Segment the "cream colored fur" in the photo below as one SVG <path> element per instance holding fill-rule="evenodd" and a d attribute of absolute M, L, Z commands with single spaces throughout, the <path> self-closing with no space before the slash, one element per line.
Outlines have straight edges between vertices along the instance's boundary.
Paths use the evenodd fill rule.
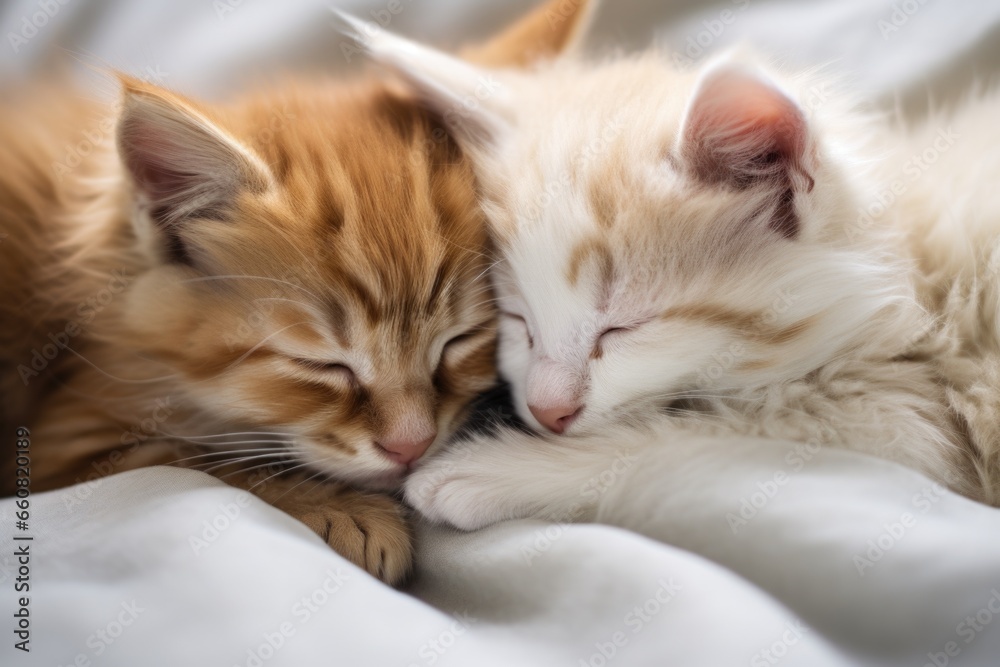
<path fill-rule="evenodd" d="M 981 96 L 912 128 L 858 113 L 851 97 L 817 73 L 786 75 L 741 52 L 725 55 L 697 71 L 679 71 L 656 52 L 600 63 L 560 62 L 531 74 L 482 70 L 384 34 L 369 46 L 375 57 L 392 66 L 441 114 L 455 112 L 456 132 L 474 163 L 501 256 L 493 271 L 503 319 L 498 364 L 513 388 L 518 414 L 540 432 L 539 405 L 580 407 L 562 437 L 506 432 L 460 444 L 423 465 L 407 484 L 409 501 L 429 516 L 467 529 L 513 517 L 578 518 L 591 515 L 594 505 L 580 487 L 626 451 L 659 447 L 667 458 L 674 447 L 711 438 L 769 438 L 851 449 L 905 464 L 971 498 L 1000 503 L 1000 200 L 995 187 L 1000 165 L 984 147 L 1000 144 L 997 95 Z M 786 192 L 791 192 L 795 227 L 778 224 Z M 718 175 L 718 161 L 740 164 L 736 178 Z M 496 82 L 493 95 L 476 95 L 483 80 Z M 743 126 L 726 120 L 751 114 Z"/>

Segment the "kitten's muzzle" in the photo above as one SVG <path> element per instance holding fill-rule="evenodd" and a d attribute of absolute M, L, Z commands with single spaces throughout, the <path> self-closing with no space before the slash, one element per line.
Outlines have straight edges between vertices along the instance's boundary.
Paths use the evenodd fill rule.
<path fill-rule="evenodd" d="M 577 371 L 568 364 L 543 356 L 534 361 L 529 370 L 526 385 L 526 396 L 528 408 L 537 421 L 550 431 L 561 435 L 579 416 L 584 408 L 581 377 Z"/>
<path fill-rule="evenodd" d="M 544 407 L 538 407 L 529 403 L 529 409 L 534 417 L 544 426 L 549 430 L 557 434 L 562 434 L 579 416 L 583 409 L 583 406 L 578 404 L 569 404 Z"/>
<path fill-rule="evenodd" d="M 409 465 L 421 457 L 435 440 L 437 436 L 436 432 L 428 436 L 418 439 L 403 438 L 399 439 L 384 439 L 374 443 L 375 448 L 385 457 L 398 464 Z"/>

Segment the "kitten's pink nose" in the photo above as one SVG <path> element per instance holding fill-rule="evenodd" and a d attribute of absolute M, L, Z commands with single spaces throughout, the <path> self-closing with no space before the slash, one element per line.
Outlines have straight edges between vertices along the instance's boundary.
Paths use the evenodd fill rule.
<path fill-rule="evenodd" d="M 582 410 L 583 406 L 576 404 L 559 405 L 542 408 L 529 404 L 529 409 L 536 419 L 543 425 L 551 431 L 557 434 L 562 434 L 568 427 L 579 415 Z"/>
<path fill-rule="evenodd" d="M 437 437 L 436 432 L 419 440 L 415 440 L 407 438 L 387 438 L 375 443 L 376 448 L 388 458 L 393 461 L 405 465 L 417 460 L 424 454 Z"/>

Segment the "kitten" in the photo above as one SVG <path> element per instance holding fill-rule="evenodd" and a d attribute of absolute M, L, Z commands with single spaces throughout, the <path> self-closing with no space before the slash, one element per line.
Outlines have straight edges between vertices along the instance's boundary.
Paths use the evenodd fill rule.
<path fill-rule="evenodd" d="M 0 248 L 0 386 L 4 399 L 0 425 L 8 436 L 19 426 L 30 430 L 31 490 L 38 492 L 138 467 L 166 463 L 203 467 L 303 520 L 340 553 L 390 583 L 399 583 L 411 568 L 412 540 L 402 506 L 390 496 L 417 459 L 435 449 L 455 431 L 473 398 L 493 385 L 496 315 L 487 278 L 487 234 L 470 165 L 439 119 L 421 109 L 398 85 L 374 79 L 291 84 L 222 106 L 204 105 L 140 80 L 123 77 L 120 109 L 87 102 L 55 89 L 19 92 L 17 103 L 0 111 L 0 208 L 4 235 Z M 484 62 L 522 64 L 571 45 L 575 20 L 550 30 L 536 13 L 473 52 Z M 13 471 L 2 478 L 13 493 Z"/>
<path fill-rule="evenodd" d="M 580 489 L 625 449 L 660 448 L 668 458 L 677 445 L 707 437 L 753 436 L 848 448 L 908 465 L 970 497 L 994 504 L 1000 503 L 1000 204 L 991 182 L 999 175 L 996 161 L 983 163 L 982 147 L 998 145 L 998 96 L 990 95 L 912 131 L 860 116 L 823 81 L 810 76 L 784 77 L 736 51 L 692 71 L 679 70 L 658 52 L 599 63 L 559 62 L 533 74 L 490 72 L 504 87 L 456 134 L 474 163 L 499 254 L 492 274 L 502 314 L 498 364 L 511 385 L 519 416 L 545 437 L 511 431 L 480 437 L 430 460 L 407 481 L 407 499 L 427 516 L 469 529 L 509 517 L 593 518 L 597 502 L 584 501 Z M 370 44 L 372 54 L 404 75 L 434 109 L 446 108 L 467 95 L 482 69 L 387 34 Z"/>

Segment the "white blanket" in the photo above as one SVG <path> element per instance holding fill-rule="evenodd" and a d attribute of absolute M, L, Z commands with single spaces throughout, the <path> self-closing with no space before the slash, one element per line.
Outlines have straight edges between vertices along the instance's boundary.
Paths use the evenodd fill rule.
<path fill-rule="evenodd" d="M 727 666 L 732 665 L 1000 665 L 1000 513 L 938 490 L 926 479 L 886 463 L 834 451 L 796 458 L 777 447 L 706 453 L 686 466 L 665 470 L 653 460 L 633 467 L 607 493 L 601 520 L 616 527 L 513 522 L 472 534 L 425 526 L 420 529 L 419 578 L 405 593 L 387 589 L 337 556 L 298 522 L 200 473 L 159 468 L 118 475 L 93 484 L 33 497 L 29 531 L 17 531 L 14 501 L 0 500 L 0 665 L 234 666 L 613 665 Z M 757 42 L 779 57 L 806 65 L 836 60 L 866 96 L 919 113 L 927 96 L 944 101 L 958 98 L 976 77 L 989 78 L 1000 70 L 1000 4 L 983 0 L 799 0 L 606 0 L 591 44 L 643 46 L 656 34 L 678 57 L 704 58 L 692 44 L 709 51 L 742 40 Z M 0 76 L 29 75 L 54 54 L 120 67 L 179 89 L 211 96 L 287 70 L 328 70 L 347 66 L 326 3 L 313 0 L 179 0 L 146 4 L 116 0 L 13 0 L 0 7 L 5 54 L 0 61 Z M 445 44 L 463 43 L 536 3 L 530 0 L 488 4 L 471 0 L 347 0 L 335 4 L 370 19 L 395 6 L 389 28 Z M 30 655 L 15 650 L 18 564 L 13 537 L 30 535 Z M 636 515 L 646 520 L 625 525 L 620 517 Z"/>
<path fill-rule="evenodd" d="M 708 452 L 683 467 L 665 471 L 653 458 L 630 467 L 607 494 L 602 518 L 611 524 L 641 497 L 643 522 L 626 526 L 676 546 L 613 527 L 512 522 L 473 534 L 423 526 L 420 531 L 419 578 L 407 593 L 392 591 L 336 555 L 305 527 L 270 507 L 201 473 L 165 468 L 141 470 L 33 498 L 28 532 L 14 531 L 13 500 L 2 502 L 3 544 L 14 545 L 12 533 L 30 536 L 31 654 L 9 664 L 52 665 L 365 665 L 745 665 L 945 665 L 995 665 L 1000 654 L 1000 512 L 968 502 L 897 466 L 851 454 L 764 447 Z M 4 617 L 11 627 L 17 562 L 9 554 L 3 559 Z M 2 655 L 17 657 L 9 630 Z"/>

